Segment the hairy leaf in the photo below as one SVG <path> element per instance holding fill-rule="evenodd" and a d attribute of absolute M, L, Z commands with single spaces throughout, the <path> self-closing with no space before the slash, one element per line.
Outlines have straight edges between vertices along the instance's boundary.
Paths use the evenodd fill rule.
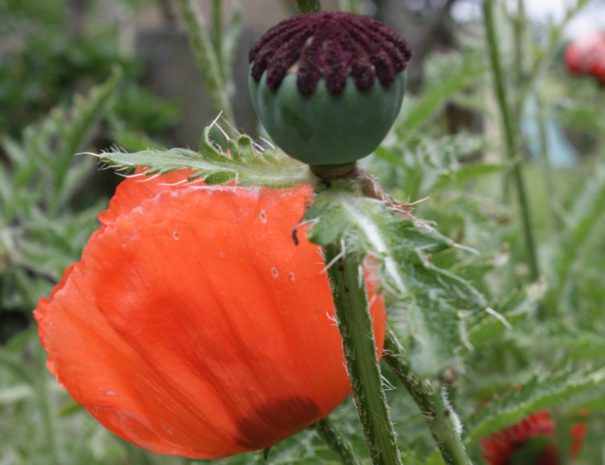
<path fill-rule="evenodd" d="M 598 166 L 593 175 L 583 182 L 582 189 L 576 196 L 565 221 L 568 226 L 564 232 L 565 245 L 559 249 L 556 264 L 557 276 L 559 280 L 558 291 L 560 295 L 568 291 L 568 287 L 576 278 L 572 272 L 582 255 L 587 249 L 587 245 L 594 234 L 602 227 L 605 216 L 605 166 Z"/>
<path fill-rule="evenodd" d="M 589 391 L 600 386 L 605 380 L 605 369 L 594 372 L 584 372 L 570 371 L 548 376 L 536 377 L 519 389 L 511 392 L 508 396 L 493 401 L 466 422 L 467 428 L 466 440 L 470 443 L 482 437 L 500 430 L 514 423 L 532 413 L 539 410 L 553 407 L 575 394 Z"/>
<path fill-rule="evenodd" d="M 313 242 L 324 245 L 343 240 L 347 251 L 373 255 L 378 261 L 382 284 L 387 295 L 400 311 L 395 317 L 401 330 L 413 339 L 410 357 L 416 369 L 423 373 L 433 374 L 456 359 L 459 348 L 466 344 L 465 316 L 467 312 L 486 307 L 485 298 L 464 280 L 431 263 L 431 254 L 457 246 L 453 241 L 443 236 L 430 225 L 400 211 L 388 208 L 382 201 L 353 196 L 348 185 L 343 181 L 320 193 L 306 215 L 306 220 L 313 224 L 309 237 Z"/>
<path fill-rule="evenodd" d="M 199 152 L 187 149 L 151 150 L 133 153 L 124 153 L 119 151 L 105 152 L 97 155 L 102 161 L 118 168 L 144 168 L 142 174 L 147 175 L 162 174 L 177 170 L 188 169 L 194 171 L 189 179 L 201 179 L 208 183 L 215 184 L 234 180 L 240 185 L 261 185 L 271 187 L 284 187 L 311 182 L 311 175 L 307 166 L 275 150 L 261 151 L 251 138 L 245 135 L 238 135 L 234 138 L 227 137 L 226 150 L 211 140 L 212 125 L 205 129 Z"/>
<path fill-rule="evenodd" d="M 464 182 L 501 171 L 505 168 L 504 165 L 473 163 L 467 163 L 463 160 L 478 152 L 482 147 L 484 143 L 479 137 L 463 133 L 454 135 L 436 136 L 432 134 L 420 133 L 404 141 L 395 139 L 388 140 L 376 150 L 376 160 L 374 164 L 379 176 L 387 185 L 392 184 L 397 188 L 404 190 L 407 195 L 414 199 L 434 194 L 436 189 L 452 188 Z M 390 181 L 394 177 L 398 178 L 396 182 Z"/>
<path fill-rule="evenodd" d="M 509 297 L 506 302 L 496 306 L 495 310 L 478 314 L 469 325 L 469 332 L 468 336 L 470 344 L 476 349 L 489 343 L 494 341 L 498 341 L 505 331 L 514 328 L 515 324 L 522 322 L 535 312 L 536 308 L 546 292 L 546 287 L 542 282 L 529 286 L 518 293 Z"/>
<path fill-rule="evenodd" d="M 71 106 L 55 108 L 46 119 L 25 129 L 21 141 L 5 139 L 0 142 L 7 156 L 7 163 L 0 166 L 0 208 L 2 212 L 0 223 L 0 307 L 7 309 L 21 309 L 30 311 L 40 296 L 48 293 L 51 283 L 56 282 L 66 266 L 77 258 L 89 234 L 97 224 L 96 217 L 99 205 L 92 210 L 70 211 L 69 200 L 94 170 L 94 164 L 90 160 L 74 158 L 74 153 L 82 149 L 94 128 L 105 113 L 117 89 L 121 74 L 117 72 L 104 84 L 94 88 L 85 96 L 77 96 Z"/>
<path fill-rule="evenodd" d="M 25 129 L 20 143 L 7 138 L 0 142 L 9 159 L 10 183 L 6 190 L 18 195 L 8 196 L 0 194 L 0 205 L 9 219 L 18 212 L 31 211 L 22 204 L 32 205 L 45 203 L 54 215 L 59 208 L 76 189 L 80 187 L 83 180 L 83 172 L 91 171 L 92 165 L 82 159 L 74 164 L 74 154 L 83 147 L 92 130 L 102 117 L 116 91 L 121 75 L 117 70 L 106 83 L 92 89 L 87 96 L 75 96 L 72 106 L 55 108 L 46 119 Z M 19 198 L 25 195 L 29 198 Z"/>

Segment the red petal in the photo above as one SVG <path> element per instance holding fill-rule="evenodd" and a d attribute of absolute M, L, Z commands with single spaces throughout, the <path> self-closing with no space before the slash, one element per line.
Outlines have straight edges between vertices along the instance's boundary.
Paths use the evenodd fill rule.
<path fill-rule="evenodd" d="M 158 177 L 150 176 L 140 176 L 128 178 L 119 184 L 114 195 L 109 204 L 108 209 L 99 214 L 98 218 L 103 225 L 108 225 L 114 223 L 119 216 L 128 214 L 135 208 L 141 205 L 144 201 L 152 198 L 164 192 L 172 192 L 181 189 L 182 185 L 193 172 L 190 170 L 182 170 L 172 172 Z"/>
<path fill-rule="evenodd" d="M 568 69 L 570 73 L 575 74 L 580 74 L 582 71 L 580 60 L 580 55 L 579 51 L 576 46 L 570 45 L 565 52 L 565 61 Z"/>
<path fill-rule="evenodd" d="M 306 241 L 304 228 L 299 231 L 300 245 L 294 245 L 291 233 L 312 197 L 311 189 L 281 190 L 246 189 L 234 187 L 182 187 L 155 195 L 149 190 L 115 202 L 104 227 L 91 238 L 80 261 L 48 300 L 42 300 L 36 312 L 43 340 L 59 380 L 101 423 L 120 436 L 156 452 L 200 458 L 212 458 L 269 446 L 317 421 L 337 406 L 350 392 L 338 331 L 333 321 L 334 310 L 320 249 Z M 380 352 L 385 328 L 384 305 L 379 297 L 372 306 Z M 129 183 L 121 192 L 135 187 Z"/>
<path fill-rule="evenodd" d="M 570 451 L 571 458 L 575 458 L 579 454 L 582 448 L 584 443 L 584 439 L 588 429 L 588 423 L 584 422 L 575 424 L 571 429 L 572 445 Z"/>
<path fill-rule="evenodd" d="M 539 411 L 525 418 L 512 426 L 483 439 L 481 443 L 484 451 L 484 458 L 489 465 L 507 465 L 511 455 L 530 439 L 537 436 L 550 436 L 554 435 L 555 429 L 555 425 L 548 411 Z"/>

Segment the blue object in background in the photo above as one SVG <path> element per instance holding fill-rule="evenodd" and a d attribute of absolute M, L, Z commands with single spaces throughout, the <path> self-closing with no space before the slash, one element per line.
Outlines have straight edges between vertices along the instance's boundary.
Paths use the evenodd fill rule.
<path fill-rule="evenodd" d="M 546 153 L 548 153 L 550 164 L 555 168 L 568 168 L 576 165 L 579 159 L 578 153 L 570 143 L 560 125 L 550 116 L 545 116 L 545 125 L 547 144 L 547 148 Z M 524 111 L 524 116 L 522 124 L 522 130 L 528 143 L 529 151 L 533 160 L 539 161 L 541 157 L 541 152 L 539 126 L 539 120 L 538 107 L 535 96 L 527 99 Z"/>

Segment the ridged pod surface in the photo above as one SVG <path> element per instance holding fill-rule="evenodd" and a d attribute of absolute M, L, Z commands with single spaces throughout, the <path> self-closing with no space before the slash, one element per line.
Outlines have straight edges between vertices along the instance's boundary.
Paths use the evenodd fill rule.
<path fill-rule="evenodd" d="M 323 12 L 296 16 L 278 24 L 265 33 L 251 50 L 249 55 L 250 67 L 249 84 L 252 102 L 264 127 L 277 144 L 291 156 L 312 165 L 337 165 L 350 163 L 371 153 L 380 143 L 392 125 L 400 110 L 405 88 L 405 69 L 411 57 L 411 53 L 403 39 L 384 25 L 368 17 L 344 13 Z"/>

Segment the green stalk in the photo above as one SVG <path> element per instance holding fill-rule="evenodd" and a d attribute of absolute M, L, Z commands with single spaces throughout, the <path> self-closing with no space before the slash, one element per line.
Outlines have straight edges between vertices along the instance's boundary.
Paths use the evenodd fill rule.
<path fill-rule="evenodd" d="M 175 0 L 185 26 L 190 45 L 193 50 L 197 65 L 201 74 L 203 80 L 210 95 L 211 101 L 215 111 L 222 112 L 224 117 L 229 121 L 234 122 L 233 113 L 229 97 L 227 82 L 223 79 L 219 60 L 216 53 L 211 39 L 206 29 L 201 13 L 194 5 L 192 0 Z"/>
<path fill-rule="evenodd" d="M 535 243 L 531 212 L 524 179 L 521 161 L 517 158 L 517 132 L 512 121 L 510 108 L 508 102 L 503 70 L 501 64 L 500 55 L 497 44 L 497 36 L 495 28 L 493 8 L 495 0 L 485 0 L 483 6 L 484 19 L 493 78 L 494 91 L 496 95 L 501 118 L 503 140 L 507 157 L 512 164 L 512 172 L 520 213 L 526 247 L 527 258 L 529 263 L 531 279 L 537 281 L 540 275 L 538 255 Z"/>
<path fill-rule="evenodd" d="M 223 15 L 223 9 L 222 0 L 212 0 L 212 41 L 215 55 L 218 63 L 222 78 L 226 79 L 226 71 L 224 67 L 222 39 Z"/>
<path fill-rule="evenodd" d="M 346 254 L 342 244 L 332 244 L 324 248 L 325 260 L 330 265 L 328 270 L 339 328 L 341 335 L 348 373 L 352 384 L 354 401 L 356 406 L 373 465 L 401 465 L 402 461 L 396 442 L 396 437 L 382 385 L 380 369 L 376 355 L 376 348 L 371 317 L 369 311 L 361 264 L 362 258 L 349 250 Z"/>
<path fill-rule="evenodd" d="M 36 355 L 37 371 L 36 390 L 41 417 L 43 430 L 46 443 L 46 450 L 48 454 L 48 463 L 51 465 L 62 465 L 59 457 L 59 453 L 50 403 L 47 381 L 46 354 L 42 346 L 36 347 L 37 357 Z"/>
<path fill-rule="evenodd" d="M 320 0 L 296 0 L 296 4 L 297 10 L 301 13 L 308 13 L 321 11 L 321 7 Z"/>
<path fill-rule="evenodd" d="M 456 424 L 456 416 L 440 391 L 428 380 L 422 380 L 416 377 L 412 372 L 405 350 L 392 332 L 388 331 L 386 336 L 383 360 L 388 364 L 410 394 L 420 409 L 426 420 L 432 435 L 446 464 L 451 465 L 473 465 L 468 456 Z"/>
<path fill-rule="evenodd" d="M 519 87 L 517 94 L 515 106 L 516 106 L 516 114 L 520 114 L 522 108 L 524 107 L 527 96 L 528 96 L 550 61 L 557 52 L 564 31 L 569 23 L 591 0 L 577 0 L 576 4 L 569 9 L 560 23 L 551 28 L 547 42 L 541 53 L 535 57 Z"/>
<path fill-rule="evenodd" d="M 517 0 L 517 14 L 514 20 L 514 74 L 515 86 L 519 86 L 522 85 L 524 76 L 524 52 L 523 47 L 525 36 L 525 31 L 527 22 L 526 15 L 525 4 L 524 0 Z M 520 114 L 517 114 L 518 121 L 520 121 Z"/>
<path fill-rule="evenodd" d="M 525 5 L 524 0 L 517 0 L 517 12 L 516 16 L 511 18 L 513 29 L 514 58 L 513 63 L 513 80 L 515 88 L 519 88 L 523 86 L 524 70 L 524 51 L 523 47 L 525 38 L 526 18 Z M 511 197 L 510 188 L 511 177 L 509 173 L 504 173 L 503 178 L 503 202 L 508 205 Z M 519 126 L 522 119 L 522 115 L 523 109 L 515 106 L 514 119 L 517 123 L 517 130 L 520 130 Z"/>
<path fill-rule="evenodd" d="M 331 423 L 327 417 L 318 422 L 315 426 L 317 434 L 321 437 L 331 450 L 335 452 L 340 458 L 344 465 L 360 465 L 360 463 L 355 456 L 353 449 L 350 444 Z"/>

